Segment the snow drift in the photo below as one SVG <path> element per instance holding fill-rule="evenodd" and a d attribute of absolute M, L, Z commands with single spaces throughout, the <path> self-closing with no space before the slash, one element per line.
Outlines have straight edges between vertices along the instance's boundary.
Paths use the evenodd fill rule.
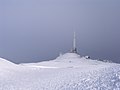
<path fill-rule="evenodd" d="M 65 54 L 60 56 L 54 60 L 47 61 L 36 63 L 31 63 L 21 64 L 17 65 L 3 59 L 0 59 L 0 72 L 3 72 L 1 73 L 0 74 L 0 90 L 120 90 L 120 64 L 102 62 L 102 61 L 93 60 L 84 58 L 77 54 L 73 53 L 67 53 Z M 9 69 L 4 69 L 1 67 L 9 67 Z"/>
<path fill-rule="evenodd" d="M 5 59 L 1 58 L 0 59 L 0 68 L 13 68 L 11 67 L 17 66 L 17 65 Z"/>

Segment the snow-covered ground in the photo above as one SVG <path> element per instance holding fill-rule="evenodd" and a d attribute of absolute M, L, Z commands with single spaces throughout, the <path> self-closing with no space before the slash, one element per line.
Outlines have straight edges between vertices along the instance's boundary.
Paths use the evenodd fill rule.
<path fill-rule="evenodd" d="M 87 59 L 78 55 L 74 53 L 67 53 L 65 54 L 60 56 L 54 60 L 47 61 L 36 63 L 29 63 L 21 64 L 17 65 L 13 63 L 1 58 L 0 61 L 0 90 L 120 90 L 120 66 L 119 64 L 111 63 L 104 62 L 95 60 Z"/>

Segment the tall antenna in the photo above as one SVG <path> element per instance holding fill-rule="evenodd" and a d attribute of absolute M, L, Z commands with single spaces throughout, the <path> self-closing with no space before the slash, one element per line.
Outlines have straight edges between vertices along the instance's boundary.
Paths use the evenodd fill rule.
<path fill-rule="evenodd" d="M 73 50 L 77 49 L 76 48 L 76 33 L 74 31 L 74 35 L 73 44 Z"/>
<path fill-rule="evenodd" d="M 76 42 L 76 33 L 74 32 L 73 44 L 73 48 L 71 52 L 73 53 L 77 53 Z"/>

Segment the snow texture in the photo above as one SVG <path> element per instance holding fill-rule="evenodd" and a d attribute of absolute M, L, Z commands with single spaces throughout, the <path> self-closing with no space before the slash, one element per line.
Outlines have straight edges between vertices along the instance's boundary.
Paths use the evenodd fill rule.
<path fill-rule="evenodd" d="M 21 64 L 17 65 L 4 59 L 0 58 L 0 90 L 120 90 L 120 65 L 115 63 L 111 63 L 94 60 L 83 58 L 85 57 L 80 57 L 80 56 L 74 53 L 67 53 L 65 54 L 60 56 L 54 60 L 47 61 L 36 63 L 29 63 Z"/>

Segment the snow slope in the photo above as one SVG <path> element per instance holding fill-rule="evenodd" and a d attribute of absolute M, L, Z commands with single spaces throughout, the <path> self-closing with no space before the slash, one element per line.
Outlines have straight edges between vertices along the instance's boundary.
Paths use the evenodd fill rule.
<path fill-rule="evenodd" d="M 14 69 L 16 67 L 17 68 L 19 66 L 9 61 L 2 58 L 0 58 L 0 70 L 4 70 L 7 69 L 5 70 L 10 69 Z M 2 73 L 2 72 L 1 71 L 1 73 Z"/>
<path fill-rule="evenodd" d="M 73 68 L 78 67 L 82 67 L 80 68 L 85 67 L 89 67 L 90 70 L 90 67 L 93 67 L 97 65 L 106 66 L 106 64 L 107 63 L 96 60 L 86 59 L 85 57 L 81 57 L 77 54 L 73 53 L 67 53 L 58 57 L 54 60 L 46 61 L 38 63 L 33 63 L 25 64 L 21 64 L 24 65 L 32 67 L 35 67 L 48 68 L 46 67 L 51 68 L 71 68 L 75 67 Z"/>
<path fill-rule="evenodd" d="M 100 61 L 88 59 L 85 59 L 85 58 L 73 53 L 67 53 L 59 57 L 54 60 L 47 61 L 43 62 L 35 63 L 28 63 L 24 64 L 16 65 L 8 61 L 2 59 L 2 61 L 0 58 L 0 71 L 2 74 L 0 73 L 0 90 L 120 90 L 120 64 L 102 62 Z M 8 64 L 9 68 L 1 68 L 3 67 L 7 67 Z"/>

